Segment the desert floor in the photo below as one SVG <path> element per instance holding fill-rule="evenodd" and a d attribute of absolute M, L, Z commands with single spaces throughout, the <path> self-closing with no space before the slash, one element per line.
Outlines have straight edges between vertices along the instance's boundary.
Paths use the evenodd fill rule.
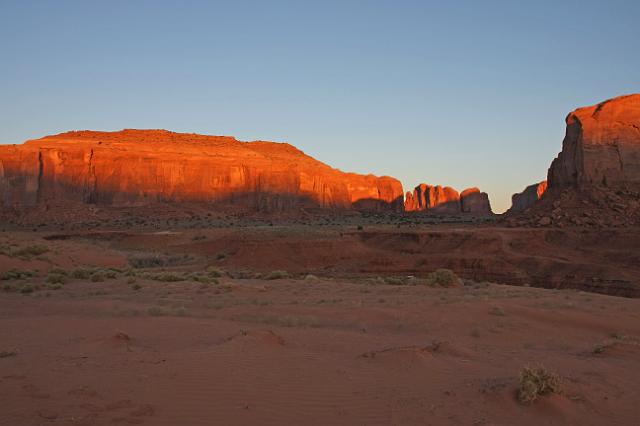
<path fill-rule="evenodd" d="M 407 236 L 384 238 L 372 252 L 370 238 L 359 233 L 391 234 L 392 228 L 355 230 L 333 229 L 306 231 L 292 240 L 290 230 L 267 226 L 250 230 L 107 230 L 64 233 L 8 230 L 0 234 L 0 274 L 4 274 L 0 302 L 0 425 L 82 425 L 133 424 L 161 425 L 304 424 L 423 424 L 444 425 L 638 424 L 640 387 L 640 300 L 585 292 L 578 289 L 547 289 L 468 279 L 453 288 L 427 286 L 419 268 L 414 278 L 400 275 L 403 255 L 391 254 L 387 265 L 381 253 Z M 470 243 L 462 257 L 487 256 L 486 249 L 512 251 L 505 265 L 570 264 L 572 252 L 591 260 L 589 247 L 522 258 L 517 244 L 508 247 L 491 241 L 490 235 L 518 235 L 519 230 L 480 230 L 481 237 L 456 239 L 458 248 Z M 517 398 L 520 371 L 527 365 L 540 365 L 561 376 L 561 391 L 522 405 Z M 628 254 L 619 272 L 630 281 L 637 276 Z M 460 258 L 460 249 L 440 247 L 441 256 Z M 264 269 L 275 263 L 288 274 Z M 558 244 L 554 239 L 541 238 L 539 243 Z M 616 266 L 604 256 L 599 263 Z M 230 241 L 246 242 L 230 248 Z M 486 265 L 478 270 L 492 273 Z"/>

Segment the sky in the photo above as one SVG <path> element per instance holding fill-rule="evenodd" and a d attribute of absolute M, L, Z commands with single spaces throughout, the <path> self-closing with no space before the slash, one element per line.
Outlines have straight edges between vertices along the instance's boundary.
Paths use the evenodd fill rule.
<path fill-rule="evenodd" d="M 624 1 L 407 1 L 277 1 L 144 1 L 0 0 L 0 143 L 14 143 L 70 130 L 118 130 L 124 128 L 161 128 L 179 132 L 234 136 L 241 140 L 271 140 L 291 143 L 315 158 L 341 170 L 397 177 L 407 191 L 422 182 L 452 186 L 460 191 L 474 185 L 489 193 L 494 211 L 501 212 L 510 206 L 511 194 L 546 178 L 547 167 L 561 149 L 565 116 L 574 109 L 624 94 L 640 92 L 640 1 Z"/>

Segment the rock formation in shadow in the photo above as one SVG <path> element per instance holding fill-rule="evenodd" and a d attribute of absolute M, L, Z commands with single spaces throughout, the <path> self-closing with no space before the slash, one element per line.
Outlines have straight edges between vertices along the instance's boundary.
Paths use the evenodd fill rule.
<path fill-rule="evenodd" d="M 509 213 L 515 213 L 523 211 L 535 204 L 543 195 L 547 189 L 547 181 L 543 181 L 536 184 L 527 186 L 523 191 L 512 195 L 512 205 L 508 212 Z"/>

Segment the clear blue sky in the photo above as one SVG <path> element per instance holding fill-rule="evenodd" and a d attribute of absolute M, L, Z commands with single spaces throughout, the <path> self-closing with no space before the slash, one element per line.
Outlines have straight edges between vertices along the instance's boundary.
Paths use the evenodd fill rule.
<path fill-rule="evenodd" d="M 618 95 L 640 91 L 640 1 L 240 1 L 56 1 L 0 0 L 0 143 L 12 143 L 73 129 L 163 128 L 175 131 L 233 135 L 243 140 L 261 139 L 290 142 L 314 157 L 342 170 L 396 176 L 408 190 L 420 182 L 451 185 L 460 190 L 473 185 L 489 192 L 495 211 L 507 209 L 512 193 L 546 177 L 547 167 L 561 147 L 565 116 L 570 110 Z"/>

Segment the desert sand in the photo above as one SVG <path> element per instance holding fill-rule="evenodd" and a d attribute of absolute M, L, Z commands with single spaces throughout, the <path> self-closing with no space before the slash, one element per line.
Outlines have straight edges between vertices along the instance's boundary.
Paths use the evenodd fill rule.
<path fill-rule="evenodd" d="M 2 275 L 12 270 L 28 271 L 35 276 L 2 281 L 0 321 L 0 390 L 4 407 L 1 425 L 203 424 L 534 424 L 633 424 L 637 418 L 636 398 L 640 390 L 640 300 L 592 293 L 570 288 L 548 289 L 508 285 L 506 281 L 465 279 L 452 287 L 428 286 L 420 269 L 408 275 L 405 265 L 417 256 L 399 247 L 416 247 L 420 239 L 455 262 L 469 261 L 473 246 L 482 245 L 495 257 L 498 249 L 505 265 L 575 262 L 576 249 L 541 257 L 514 243 L 520 233 L 550 232 L 544 229 L 516 229 L 489 224 L 424 224 L 399 231 L 397 225 L 377 224 L 373 218 L 359 230 L 353 223 L 278 225 L 236 222 L 234 226 L 196 227 L 197 221 L 182 221 L 172 227 L 112 226 L 66 232 L 5 230 L 0 236 Z M 527 365 L 541 365 L 561 377 L 562 391 L 523 405 L 518 399 L 519 374 Z M 637 263 L 630 261 L 625 268 L 611 261 L 608 266 L 638 277 Z M 433 246 L 443 232 L 454 247 Z M 508 249 L 492 240 L 498 237 L 512 240 Z M 581 254 L 585 266 L 594 259 L 588 252 Z M 380 257 L 380 250 L 397 252 L 397 256 Z M 628 252 L 618 245 L 622 238 L 609 248 Z"/>

